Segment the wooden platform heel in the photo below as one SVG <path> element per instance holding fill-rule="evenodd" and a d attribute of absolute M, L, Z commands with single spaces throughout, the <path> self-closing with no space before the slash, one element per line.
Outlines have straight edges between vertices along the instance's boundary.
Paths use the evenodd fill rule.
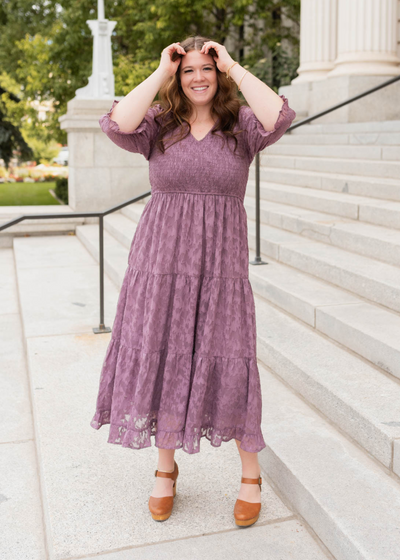
<path fill-rule="evenodd" d="M 236 525 L 240 526 L 247 527 L 254 524 L 258 520 L 261 508 L 261 503 L 256 503 L 248 502 L 243 500 L 237 499 L 235 505 L 234 510 L 234 514 Z M 249 478 L 241 477 L 241 483 L 259 484 L 261 492 L 262 477 L 260 476 L 257 478 Z"/>
<path fill-rule="evenodd" d="M 153 519 L 157 521 L 163 521 L 169 518 L 172 512 L 173 507 L 174 499 L 176 495 L 177 483 L 177 479 L 179 472 L 178 466 L 175 460 L 174 463 L 174 471 L 170 473 L 158 470 L 155 470 L 155 476 L 168 478 L 172 478 L 174 480 L 173 491 L 173 496 L 157 497 L 150 496 L 148 505 Z"/>

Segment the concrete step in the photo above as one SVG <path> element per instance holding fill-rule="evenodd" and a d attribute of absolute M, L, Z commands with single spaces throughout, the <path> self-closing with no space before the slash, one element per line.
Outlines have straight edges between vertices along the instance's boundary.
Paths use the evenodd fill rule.
<path fill-rule="evenodd" d="M 136 547 L 132 556 L 132 550 L 128 550 L 102 555 L 101 560 L 162 560 L 185 560 L 189 558 L 193 560 L 208 560 L 212 559 L 229 560 L 242 557 L 244 547 L 251 555 L 263 555 L 264 551 L 268 550 L 268 560 L 280 560 L 284 558 L 296 558 L 296 560 L 324 560 L 333 559 L 329 552 L 326 554 L 306 530 L 302 521 L 293 519 L 261 526 L 259 521 L 253 526 L 251 531 L 244 536 L 242 531 L 229 531 L 199 536 L 188 539 L 169 540 L 161 543 Z"/>
<path fill-rule="evenodd" d="M 128 266 L 128 260 L 129 250 L 125 247 L 112 235 L 105 229 L 104 234 L 104 270 L 119 289 L 122 284 L 124 274 Z M 99 262 L 99 229 L 98 225 L 84 225 L 77 227 L 76 232 L 77 237 L 97 262 Z"/>
<path fill-rule="evenodd" d="M 346 134 L 361 133 L 381 133 L 385 132 L 392 133 L 400 133 L 400 120 L 392 120 L 390 121 L 380 121 L 345 123 L 318 123 L 320 124 L 309 123 L 293 130 L 289 135 L 298 135 L 319 134 L 323 135 L 327 134 L 348 133 Z"/>
<path fill-rule="evenodd" d="M 319 242 L 306 241 L 304 237 L 267 225 L 261 224 L 261 233 L 260 238 L 261 252 L 279 262 L 285 264 L 342 288 L 362 297 L 371 302 L 378 303 L 393 311 L 400 312 L 400 268 L 374 260 L 370 258 Z M 249 247 L 254 250 L 255 246 L 255 221 L 248 219 L 248 233 Z"/>
<path fill-rule="evenodd" d="M 326 173 L 339 173 L 346 174 L 390 178 L 400 180 L 400 163 L 397 161 L 366 161 L 362 159 L 356 159 L 350 160 L 342 158 L 299 156 L 273 155 L 266 149 L 260 154 L 260 165 L 265 168 L 274 167 L 287 168 L 303 170 L 309 170 Z"/>
<path fill-rule="evenodd" d="M 13 239 L 17 237 L 65 234 L 74 232 L 77 226 L 85 223 L 85 218 L 73 218 L 62 217 L 50 219 L 27 219 L 0 232 L 0 248 L 13 247 Z M 0 206 L 0 225 L 27 214 L 46 214 L 73 213 L 73 211 L 68 205 L 38 205 L 34 206 Z"/>
<path fill-rule="evenodd" d="M 268 265 L 249 265 L 249 276 L 253 292 L 283 311 L 300 320 L 305 324 L 363 358 L 394 377 L 400 380 L 400 318 L 399 314 L 369 302 L 337 287 L 280 263 L 262 254 L 263 261 Z"/>
<path fill-rule="evenodd" d="M 135 203 L 128 206 L 122 209 L 121 212 L 122 214 L 136 223 L 138 223 L 144 209 L 145 205 L 145 204 L 138 202 L 140 203 Z M 151 198 L 149 197 L 148 201 Z"/>
<path fill-rule="evenodd" d="M 137 224 L 129 218 L 121 213 L 117 212 L 104 217 L 104 226 L 105 230 L 111 234 L 116 240 L 120 242 L 122 246 L 129 250 L 131 246 L 134 235 L 136 230 Z"/>
<path fill-rule="evenodd" d="M 400 266 L 400 231 L 390 229 L 391 223 L 386 223 L 387 227 L 365 223 L 356 218 L 364 213 L 356 202 L 340 200 L 348 195 L 334 196 L 332 201 L 318 193 L 314 197 L 311 189 L 302 189 L 278 185 L 264 186 L 259 190 L 263 198 L 260 202 L 260 219 L 262 223 L 266 224 L 335 246 L 394 265 Z M 247 195 L 244 201 L 246 212 L 250 218 L 255 218 L 255 198 Z M 296 204 L 299 198 L 302 205 L 332 206 L 327 213 L 301 208 Z M 394 211 L 390 215 L 398 214 L 398 224 L 400 230 L 400 203 L 391 203 L 399 206 L 398 213 Z M 270 201 L 275 198 L 284 200 L 289 198 L 291 204 Z M 335 208 L 339 209 L 337 215 L 332 215 Z M 299 193 L 293 192 L 299 189 Z"/>
<path fill-rule="evenodd" d="M 260 167 L 260 181 L 268 183 L 273 183 L 286 184 L 293 186 L 305 187 L 323 191 L 342 193 L 347 193 L 377 199 L 381 199 L 393 201 L 400 201 L 400 181 L 395 179 L 357 175 L 345 174 L 336 172 L 332 173 L 318 171 L 294 169 L 277 167 Z M 254 183 L 255 177 L 255 167 L 253 163 L 250 169 L 249 177 Z"/>
<path fill-rule="evenodd" d="M 296 134 L 298 129 L 286 134 L 279 140 L 279 145 L 295 145 L 304 144 L 311 145 L 315 144 L 322 145 L 358 145 L 367 146 L 371 145 L 382 146 L 400 146 L 400 131 L 396 132 L 359 132 L 347 133 L 343 132 L 339 133 L 326 133 L 308 132 L 305 134 Z M 306 128 L 304 126 L 300 128 Z"/>
<path fill-rule="evenodd" d="M 336 158 L 380 161 L 398 161 L 400 158 L 400 146 L 358 145 L 338 145 L 332 144 L 326 145 L 302 143 L 294 144 L 281 144 L 280 142 L 267 147 L 267 154 L 272 155 L 299 156 L 330 158 Z"/>
<path fill-rule="evenodd" d="M 305 402 L 260 365 L 263 402 L 263 432 L 267 447 L 258 454 L 260 463 L 277 490 L 292 504 L 296 511 L 305 519 L 332 554 L 336 560 L 397 560 L 400 543 L 399 525 L 400 507 L 400 487 L 397 481 L 386 474 L 374 460 L 367 457 L 364 452 L 342 435 L 327 421 L 309 407 Z M 256 304 L 258 324 L 263 325 L 266 309 L 261 308 L 257 299 Z M 260 328 L 260 337 L 273 336 L 275 327 L 270 324 L 266 333 Z M 261 346 L 261 361 L 274 362 L 275 353 L 270 359 Z M 362 386 L 362 378 L 358 384 Z"/>
<path fill-rule="evenodd" d="M 309 327 L 288 316 L 258 297 L 256 306 L 257 320 L 257 356 L 295 391 L 359 445 L 379 461 L 392 473 L 394 452 L 393 446 L 396 439 L 400 437 L 400 383 L 326 338 Z"/>

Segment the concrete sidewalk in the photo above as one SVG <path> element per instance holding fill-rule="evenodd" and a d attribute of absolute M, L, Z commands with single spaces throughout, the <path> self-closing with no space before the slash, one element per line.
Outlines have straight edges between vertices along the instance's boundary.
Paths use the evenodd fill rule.
<path fill-rule="evenodd" d="M 75 236 L 15 238 L 14 249 L 0 249 L 0 266 L 3 273 L 0 289 L 1 330 L 0 351 L 2 364 L 0 380 L 1 417 L 0 428 L 0 468 L 2 472 L 0 494 L 0 521 L 2 529 L 0 552 L 2 560 L 62 560 L 92 557 L 99 554 L 106 560 L 186 559 L 223 560 L 245 554 L 255 558 L 307 560 L 323 560 L 331 557 L 308 531 L 305 523 L 286 506 L 269 485 L 264 471 L 261 514 L 257 523 L 249 529 L 238 528 L 234 522 L 233 509 L 240 486 L 241 467 L 236 445 L 232 440 L 214 449 L 204 437 L 201 441 L 201 454 L 190 455 L 178 450 L 176 454 L 180 474 L 173 514 L 166 523 L 156 523 L 151 517 L 147 504 L 154 482 L 154 472 L 157 462 L 157 448 L 153 447 L 136 451 L 107 443 L 108 426 L 96 431 L 89 425 L 94 412 L 100 372 L 110 335 L 94 335 L 91 329 L 99 323 L 98 265 Z M 112 328 L 118 295 L 116 286 L 105 277 L 105 323 Z"/>

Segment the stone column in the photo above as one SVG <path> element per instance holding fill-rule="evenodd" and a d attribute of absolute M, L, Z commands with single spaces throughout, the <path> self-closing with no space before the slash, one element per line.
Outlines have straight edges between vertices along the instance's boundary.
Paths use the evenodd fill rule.
<path fill-rule="evenodd" d="M 327 77 L 343 75 L 372 75 L 376 76 L 383 75 L 394 76 L 400 73 L 400 60 L 397 55 L 397 14 L 398 0 L 338 0 L 338 52 L 334 68 Z"/>
<path fill-rule="evenodd" d="M 301 0 L 300 52 L 300 66 L 297 71 L 299 76 L 292 80 L 292 84 L 304 82 L 308 82 L 325 78 L 328 72 L 333 69 L 336 56 L 337 10 L 337 0 Z"/>

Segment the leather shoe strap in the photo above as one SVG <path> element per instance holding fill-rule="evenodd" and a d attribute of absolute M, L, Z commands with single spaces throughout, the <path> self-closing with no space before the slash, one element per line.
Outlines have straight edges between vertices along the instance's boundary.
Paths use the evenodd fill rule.
<path fill-rule="evenodd" d="M 174 471 L 170 473 L 162 471 L 156 470 L 155 471 L 155 476 L 167 478 L 173 478 L 174 476 Z"/>
<path fill-rule="evenodd" d="M 250 478 L 242 477 L 241 480 L 242 483 L 253 484 L 259 484 L 261 489 L 262 479 L 262 478 L 261 476 L 258 478 Z"/>

